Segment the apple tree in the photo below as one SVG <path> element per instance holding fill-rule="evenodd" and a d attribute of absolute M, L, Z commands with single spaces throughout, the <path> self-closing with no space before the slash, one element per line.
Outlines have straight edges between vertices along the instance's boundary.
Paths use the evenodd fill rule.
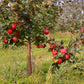
<path fill-rule="evenodd" d="M 84 28 L 82 28 L 78 35 L 77 34 L 76 38 L 69 39 L 71 40 L 69 41 L 68 45 L 65 46 L 65 44 L 63 40 L 59 41 L 55 40 L 54 38 L 50 40 L 48 40 L 49 44 L 50 44 L 50 48 L 47 50 L 52 53 L 52 58 L 53 64 L 52 62 L 52 67 L 49 68 L 51 68 L 51 72 L 56 72 L 57 69 L 60 69 L 61 65 L 60 67 L 60 64 L 68 62 L 70 64 L 74 64 L 79 63 L 79 61 L 80 59 L 80 64 L 83 64 L 81 62 L 83 62 L 84 61 L 83 57 L 81 60 L 80 57 L 75 56 L 79 54 L 80 55 L 82 50 L 83 52 L 84 50 Z M 80 67 L 78 66 L 74 67 L 77 69 Z"/>
<path fill-rule="evenodd" d="M 25 45 L 23 44 L 28 43 L 28 59 L 29 75 L 33 74 L 32 73 L 32 68 L 31 64 L 32 66 L 31 59 L 31 45 L 32 41 L 38 48 L 44 48 L 46 45 L 47 37 L 45 36 L 49 33 L 49 29 L 50 31 L 54 30 L 54 27 L 60 14 L 60 6 L 58 10 L 58 7 L 56 4 L 56 1 L 52 0 L 53 1 L 46 0 L 48 1 L 44 0 L 1 0 L 0 5 L 0 22 L 2 25 L 1 29 L 0 33 L 1 31 L 1 35 L 0 37 L 2 38 L 3 42 L 3 46 L 6 47 L 13 45 L 14 46 L 16 46 Z"/>

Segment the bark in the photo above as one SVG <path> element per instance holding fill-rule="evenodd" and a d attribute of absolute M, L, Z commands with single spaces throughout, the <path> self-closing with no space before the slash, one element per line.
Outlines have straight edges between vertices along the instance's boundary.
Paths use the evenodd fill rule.
<path fill-rule="evenodd" d="M 31 40 L 32 39 L 28 38 L 28 70 L 29 76 L 32 75 L 32 68 L 31 55 Z"/>

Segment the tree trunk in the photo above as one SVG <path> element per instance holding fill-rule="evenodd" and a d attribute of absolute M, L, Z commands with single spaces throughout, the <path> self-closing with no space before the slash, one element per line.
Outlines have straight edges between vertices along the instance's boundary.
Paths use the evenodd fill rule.
<path fill-rule="evenodd" d="M 32 39 L 28 38 L 28 69 L 29 77 L 32 73 L 32 68 L 31 55 L 31 40 Z"/>

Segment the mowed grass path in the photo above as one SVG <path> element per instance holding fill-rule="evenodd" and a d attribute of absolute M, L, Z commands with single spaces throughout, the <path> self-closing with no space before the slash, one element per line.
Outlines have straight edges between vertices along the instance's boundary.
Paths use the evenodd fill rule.
<path fill-rule="evenodd" d="M 10 66 L 12 70 L 17 69 L 19 72 L 19 70 L 22 71 L 27 68 L 27 57 L 28 51 L 26 46 L 21 46 L 23 47 L 19 47 L 14 49 L 13 50 L 9 48 L 10 49 L 0 49 L 0 76 L 4 75 L 4 73 Z M 52 63 L 52 53 L 50 52 L 48 52 L 49 45 L 48 44 L 46 48 L 43 48 L 41 49 L 35 47 L 37 46 L 33 45 L 32 45 L 32 51 L 33 65 L 34 69 L 36 73 L 41 72 L 47 73 L 47 72 L 49 68 Z M 71 37 L 71 34 L 67 32 L 67 33 L 56 32 L 55 34 L 51 34 L 51 37 L 55 37 L 54 38 L 59 41 L 61 40 L 64 40 L 66 46 L 67 45 L 68 45 L 69 42 Z M 83 51 L 81 55 L 79 55 L 77 56 L 83 57 L 84 54 Z"/>

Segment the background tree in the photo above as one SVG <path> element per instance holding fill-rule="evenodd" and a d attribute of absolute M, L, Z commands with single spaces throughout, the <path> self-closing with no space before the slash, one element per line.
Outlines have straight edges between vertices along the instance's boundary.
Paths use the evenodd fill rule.
<path fill-rule="evenodd" d="M 56 29 L 64 31 L 68 31 L 67 30 L 71 32 L 79 32 L 81 27 L 82 27 L 81 22 L 84 18 L 84 13 L 83 4 L 83 0 L 62 0 L 59 2 L 58 0 L 57 5 L 60 5 L 63 10 L 61 17 L 60 17 L 56 26 Z"/>

